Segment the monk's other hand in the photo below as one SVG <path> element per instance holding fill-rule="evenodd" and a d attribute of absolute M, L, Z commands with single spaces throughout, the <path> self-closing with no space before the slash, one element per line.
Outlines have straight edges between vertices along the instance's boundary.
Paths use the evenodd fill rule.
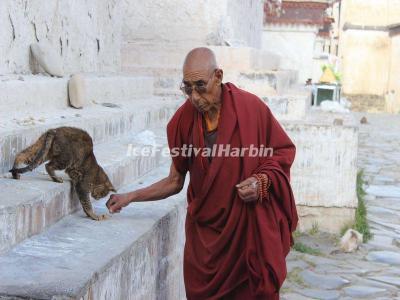
<path fill-rule="evenodd" d="M 125 207 L 131 202 L 129 197 L 128 194 L 112 194 L 106 204 L 106 206 L 108 209 L 110 213 L 118 213 L 123 209 L 121 208 Z"/>
<path fill-rule="evenodd" d="M 237 191 L 240 198 L 245 202 L 253 202 L 258 200 L 259 196 L 257 179 L 254 177 L 250 177 L 236 185 Z"/>

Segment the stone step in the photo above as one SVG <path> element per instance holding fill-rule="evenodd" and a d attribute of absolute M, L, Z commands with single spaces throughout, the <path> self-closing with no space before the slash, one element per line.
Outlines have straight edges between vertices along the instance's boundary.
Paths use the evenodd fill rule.
<path fill-rule="evenodd" d="M 285 92 L 293 86 L 297 84 L 298 78 L 297 71 L 293 70 L 282 70 L 279 68 L 280 60 L 279 56 L 264 50 L 246 47 L 209 46 L 213 50 L 216 56 L 219 67 L 224 70 L 224 81 L 229 81 L 261 97 L 271 95 L 280 94 Z M 122 53 L 122 71 L 131 74 L 140 74 L 154 77 L 155 88 L 155 92 L 162 95 L 173 93 L 178 90 L 182 79 L 182 66 L 186 55 L 192 47 L 187 45 L 187 47 L 164 44 L 160 45 L 154 44 L 127 43 L 123 46 Z"/>
<path fill-rule="evenodd" d="M 260 97 L 275 95 L 285 94 L 289 90 L 293 89 L 297 84 L 297 72 L 292 70 L 260 70 L 262 71 L 229 72 L 225 72 L 224 76 L 224 80 L 232 82 L 239 87 L 256 95 Z"/>
<path fill-rule="evenodd" d="M 289 93 L 287 92 L 298 87 L 297 82 L 297 71 L 289 70 L 263 70 L 259 71 L 249 70 L 244 71 L 232 70 L 224 70 L 224 82 L 231 82 L 241 88 L 257 95 L 260 97 L 271 96 L 275 96 Z M 156 95 L 172 95 L 180 92 L 179 90 L 182 80 L 182 72 L 181 68 L 175 67 L 145 67 L 138 65 L 124 66 L 124 72 L 135 74 L 141 74 L 144 76 L 150 76 L 154 78 L 154 90 Z"/>
<path fill-rule="evenodd" d="M 9 75 L 7 76 L 0 76 L 0 111 L 5 111 L 12 113 L 15 111 L 21 112 L 42 111 L 46 111 L 50 109 L 58 109 L 68 107 L 68 83 L 69 77 L 60 78 L 56 78 L 40 75 Z M 94 74 L 88 73 L 83 75 L 85 80 L 87 103 L 91 104 L 95 102 L 99 103 L 104 102 L 122 102 L 151 97 L 154 92 L 154 85 L 152 77 L 138 76 L 129 76 L 122 74 Z"/>
<path fill-rule="evenodd" d="M 72 192 L 70 181 L 64 173 L 60 172 L 65 179 L 63 184 L 52 182 L 42 165 L 35 172 L 23 174 L 20 180 L 12 180 L 10 174 L 0 179 L 0 189 L 3 195 L 0 201 L 0 253 L 9 249 L 14 245 L 31 236 L 43 232 L 46 228 L 77 209 L 82 210 L 75 192 Z M 165 132 L 165 127 L 155 130 L 157 138 L 153 138 L 155 134 L 147 131 L 119 139 L 96 145 L 94 151 L 99 164 L 103 167 L 116 189 L 127 184 L 158 166 L 165 159 L 161 151 L 150 153 L 133 152 L 132 149 L 140 149 L 139 146 L 145 144 L 146 140 L 137 139 L 148 134 L 160 145 L 166 145 Z"/>
<path fill-rule="evenodd" d="M 123 70 L 130 67 L 142 67 L 144 66 L 152 68 L 176 68 L 181 69 L 186 55 L 193 47 L 191 46 L 178 46 L 175 44 L 170 44 L 144 43 L 142 44 L 136 43 L 125 43 L 122 48 L 121 55 L 122 66 Z M 244 72 L 258 70 L 279 70 L 280 57 L 268 51 L 249 47 L 210 46 L 208 47 L 214 51 L 219 66 L 225 70 L 234 70 Z"/>
<path fill-rule="evenodd" d="M 304 119 L 308 111 L 309 111 L 311 98 L 309 93 L 305 90 L 298 90 L 292 93 L 286 93 L 282 95 L 276 95 L 266 96 L 261 98 L 268 106 L 271 110 L 275 117 L 279 120 L 299 120 Z"/>
<path fill-rule="evenodd" d="M 154 86 L 154 91 L 155 95 L 174 95 L 178 94 L 181 96 L 182 94 L 179 89 L 182 81 L 182 66 L 176 67 L 148 66 L 144 66 L 136 64 L 133 65 L 123 66 L 123 71 L 129 74 L 139 74 L 143 76 L 149 76 L 153 78 Z"/>
<path fill-rule="evenodd" d="M 16 154 L 31 144 L 44 132 L 48 129 L 63 126 L 72 126 L 84 129 L 91 135 L 95 143 L 104 142 L 117 137 L 127 134 L 141 131 L 150 126 L 158 126 L 165 125 L 180 104 L 180 99 L 160 97 L 153 97 L 136 101 L 121 103 L 116 107 L 108 107 L 98 104 L 79 110 L 68 108 L 43 112 L 33 112 L 29 114 L 21 113 L 16 116 L 7 116 L 5 112 L 0 113 L 0 174 L 8 171 L 12 165 Z"/>
<path fill-rule="evenodd" d="M 26 240 L 5 254 L 0 256 L 0 298 L 13 299 L 171 299 L 185 299 L 182 270 L 182 257 L 184 240 L 185 188 L 180 194 L 158 202 L 136 203 L 125 208 L 120 214 L 116 214 L 106 221 L 99 222 L 91 221 L 80 211 L 63 219 L 43 233 Z M 125 187 L 124 191 L 132 190 L 154 182 L 168 174 L 169 163 L 152 172 L 132 185 Z M 106 213 L 105 199 L 96 203 L 96 210 Z"/>

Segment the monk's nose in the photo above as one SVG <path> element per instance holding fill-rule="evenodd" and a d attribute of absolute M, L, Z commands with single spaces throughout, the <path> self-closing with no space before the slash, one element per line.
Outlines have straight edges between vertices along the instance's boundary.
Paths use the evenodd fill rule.
<path fill-rule="evenodd" d="M 201 98 L 199 94 L 194 90 L 191 95 L 191 99 L 194 104 L 199 104 Z"/>

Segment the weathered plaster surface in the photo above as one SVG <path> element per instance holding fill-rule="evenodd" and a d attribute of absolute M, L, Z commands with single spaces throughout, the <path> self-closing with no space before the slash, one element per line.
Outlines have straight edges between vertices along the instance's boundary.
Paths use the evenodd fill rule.
<path fill-rule="evenodd" d="M 239 1 L 241 0 L 195 1 L 175 0 L 171 1 L 155 0 L 150 1 L 130 0 L 124 0 L 126 11 L 123 30 L 124 42 L 150 43 L 163 44 L 167 43 L 193 45 L 223 45 L 227 42 L 236 45 L 247 46 L 261 48 L 261 34 L 263 14 L 262 1 L 258 0 Z"/>
<path fill-rule="evenodd" d="M 43 1 L 21 0 L 1 0 L 0 5 L 0 74 L 15 73 L 31 73 L 29 44 L 39 41 L 49 40 L 57 50 L 67 73 L 83 71 L 118 71 L 120 67 L 120 57 L 122 16 L 122 2 L 115 0 L 98 1 L 94 0 L 63 0 Z"/>
<path fill-rule="evenodd" d="M 325 124 L 306 124 L 291 122 L 284 122 L 284 127 L 288 134 L 296 145 L 296 157 L 291 172 L 291 180 L 297 204 L 313 207 L 342 207 L 353 208 L 357 207 L 356 188 L 358 134 L 358 128 L 351 126 L 337 126 Z"/>

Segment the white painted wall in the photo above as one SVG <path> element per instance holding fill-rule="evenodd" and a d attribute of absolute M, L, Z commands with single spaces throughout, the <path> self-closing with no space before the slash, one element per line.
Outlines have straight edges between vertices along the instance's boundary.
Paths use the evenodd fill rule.
<path fill-rule="evenodd" d="M 263 49 L 277 54 L 281 56 L 281 62 L 280 67 L 283 69 L 291 69 L 298 70 L 299 82 L 304 83 L 309 78 L 313 78 L 313 66 L 314 48 L 317 30 L 317 27 L 313 26 L 275 25 L 268 25 L 264 27 L 262 39 L 262 47 Z"/>
<path fill-rule="evenodd" d="M 260 48 L 263 17 L 263 4 L 261 0 L 206 0 L 200 1 L 172 0 L 168 1 L 160 0 L 143 1 L 139 0 L 124 0 L 126 11 L 124 22 L 123 35 L 125 42 L 164 44 L 169 43 L 189 45 L 224 45 L 224 41 L 228 41 L 232 44 Z"/>
<path fill-rule="evenodd" d="M 27 0 L 1 0 L 0 5 L 0 74 L 27 74 L 31 73 L 29 44 L 39 41 L 50 40 L 61 57 L 66 73 L 78 72 L 119 71 L 121 67 L 120 56 L 123 41 L 138 44 L 177 44 L 194 46 L 201 45 L 225 45 L 225 41 L 233 45 L 260 48 L 261 44 L 263 13 L 263 2 L 259 0 L 212 0 L 194 1 L 176 0 L 172 1 L 158 0 L 145 1 L 137 0 L 55 0 L 49 1 Z"/>
<path fill-rule="evenodd" d="M 228 7 L 228 16 L 231 20 L 231 24 L 233 32 L 233 40 L 240 41 L 244 42 L 244 45 L 256 48 L 261 48 L 262 44 L 263 16 L 264 15 L 263 2 L 265 1 L 253 0 L 229 0 Z"/>
<path fill-rule="evenodd" d="M 29 0 L 0 0 L 0 74 L 16 73 L 23 74 L 30 73 L 29 46 L 33 42 L 45 40 L 50 40 L 59 53 L 67 73 L 82 71 L 118 71 L 120 67 L 120 53 L 122 18 L 122 1 L 114 0 L 53 0 L 49 1 Z"/>

